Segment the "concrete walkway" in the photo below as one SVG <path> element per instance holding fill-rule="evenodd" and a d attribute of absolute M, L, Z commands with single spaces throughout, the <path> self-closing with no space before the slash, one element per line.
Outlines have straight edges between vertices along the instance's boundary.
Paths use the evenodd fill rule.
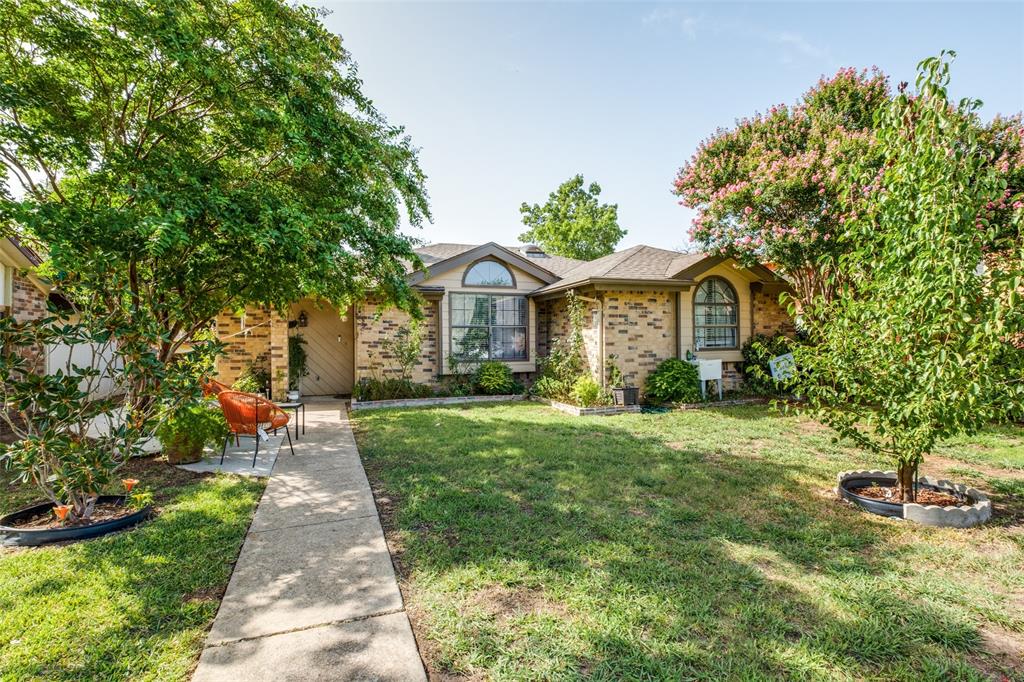
<path fill-rule="evenodd" d="M 307 433 L 295 446 L 295 457 L 282 448 L 247 536 L 193 678 L 194 682 L 256 680 L 426 680 L 425 674 L 404 607 L 370 489 L 341 400 L 307 403 Z"/>

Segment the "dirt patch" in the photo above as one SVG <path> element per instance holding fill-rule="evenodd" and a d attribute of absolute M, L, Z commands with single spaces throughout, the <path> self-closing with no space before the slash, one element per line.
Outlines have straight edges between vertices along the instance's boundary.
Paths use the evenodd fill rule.
<path fill-rule="evenodd" d="M 916 503 L 923 505 L 933 505 L 942 507 L 966 504 L 966 502 L 953 494 L 921 488 L 916 493 Z M 899 501 L 899 492 L 896 487 L 872 485 L 855 488 L 850 488 L 850 492 L 862 497 L 894 503 Z"/>
<path fill-rule="evenodd" d="M 515 588 L 510 588 L 503 585 L 491 585 L 474 593 L 470 599 L 470 604 L 480 608 L 493 615 L 499 623 L 518 617 L 526 615 L 550 615 L 561 617 L 567 615 L 568 611 L 562 604 L 549 600 L 541 589 Z"/>
<path fill-rule="evenodd" d="M 220 602 L 227 586 L 213 586 L 211 587 L 201 588 L 189 593 L 184 596 L 183 601 L 189 603 Z"/>
<path fill-rule="evenodd" d="M 1015 480 L 1024 480 L 1024 471 L 997 468 L 974 462 L 967 462 L 940 456 L 932 454 L 927 457 L 922 467 L 929 475 L 940 478 L 954 479 L 956 475 L 948 473 L 952 469 L 970 469 L 992 478 L 999 478 Z"/>
<path fill-rule="evenodd" d="M 994 679 L 1024 679 L 1024 635 L 1007 630 L 998 626 L 989 624 L 982 627 L 979 632 L 983 649 L 986 656 L 973 655 L 971 662 L 981 670 Z"/>

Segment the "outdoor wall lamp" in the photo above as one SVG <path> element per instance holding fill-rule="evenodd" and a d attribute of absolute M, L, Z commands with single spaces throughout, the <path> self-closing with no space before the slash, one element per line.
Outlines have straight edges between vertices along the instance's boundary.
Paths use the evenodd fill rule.
<path fill-rule="evenodd" d="M 298 327 L 308 327 L 308 317 L 306 311 L 301 311 L 298 317 Z"/>

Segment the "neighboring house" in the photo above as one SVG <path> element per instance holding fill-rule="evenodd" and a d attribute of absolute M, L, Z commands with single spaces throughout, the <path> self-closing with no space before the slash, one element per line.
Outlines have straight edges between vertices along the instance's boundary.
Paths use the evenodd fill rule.
<path fill-rule="evenodd" d="M 589 262 L 548 255 L 536 246 L 506 247 L 489 243 L 481 245 L 435 244 L 417 249 L 426 270 L 409 272 L 409 282 L 424 296 L 423 344 L 413 380 L 430 384 L 450 370 L 450 357 L 500 360 L 517 373 L 533 373 L 556 339 L 566 337 L 570 331 L 565 295 L 573 289 L 587 306 L 583 329 L 587 369 L 598 382 L 606 375 L 606 358 L 612 354 L 630 382 L 642 387 L 648 374 L 663 360 L 693 352 L 697 357 L 723 359 L 726 388 L 740 383 L 741 346 L 753 333 L 793 332 L 792 321 L 777 299 L 788 284 L 765 266 L 745 267 L 730 259 L 638 246 Z M 292 305 L 286 319 L 270 309 L 249 308 L 243 313 L 223 313 L 217 321 L 218 336 L 227 342 L 227 354 L 218 364 L 219 379 L 230 384 L 253 362 L 270 370 L 275 398 L 286 391 L 288 333 L 301 333 L 306 341 L 310 374 L 299 385 L 305 395 L 348 394 L 362 377 L 396 375 L 401 371 L 387 345 L 410 320 L 406 314 L 369 299 L 340 312 L 328 305 L 305 299 Z"/>

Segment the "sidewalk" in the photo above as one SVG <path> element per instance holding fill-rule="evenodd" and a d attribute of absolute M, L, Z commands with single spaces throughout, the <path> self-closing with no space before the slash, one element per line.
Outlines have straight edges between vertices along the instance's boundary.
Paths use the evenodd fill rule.
<path fill-rule="evenodd" d="M 341 401 L 324 400 L 307 404 L 307 432 L 295 446 L 295 456 L 282 449 L 248 534 L 193 678 L 194 682 L 253 680 L 426 680 L 425 675 L 403 604 L 372 496 Z"/>

